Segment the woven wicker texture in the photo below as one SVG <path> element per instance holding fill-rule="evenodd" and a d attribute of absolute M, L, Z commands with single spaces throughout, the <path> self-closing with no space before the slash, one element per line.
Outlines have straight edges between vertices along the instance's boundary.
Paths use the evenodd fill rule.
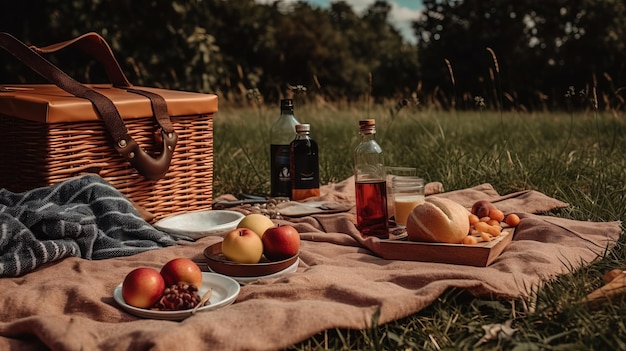
<path fill-rule="evenodd" d="M 213 171 L 213 114 L 171 117 L 179 139 L 169 170 L 163 178 L 156 181 L 149 181 L 142 176 L 115 151 L 113 143 L 101 121 L 43 124 L 0 114 L 0 128 L 3 134 L 0 140 L 0 186 L 17 192 L 50 185 L 87 172 L 99 174 L 138 205 L 155 215 L 154 221 L 170 214 L 211 208 Z M 163 146 L 155 142 L 156 123 L 153 118 L 139 118 L 125 121 L 130 134 L 145 150 L 153 155 Z"/>

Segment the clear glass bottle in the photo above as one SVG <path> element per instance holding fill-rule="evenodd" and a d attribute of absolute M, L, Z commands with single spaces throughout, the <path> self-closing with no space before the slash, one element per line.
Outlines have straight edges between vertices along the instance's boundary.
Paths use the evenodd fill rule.
<path fill-rule="evenodd" d="M 271 197 L 291 197 L 292 186 L 291 185 L 290 162 L 290 143 L 296 136 L 295 126 L 299 124 L 294 114 L 294 107 L 292 99 L 284 99 L 280 101 L 280 116 L 276 122 L 271 126 L 270 133 L 270 152 L 271 192 Z"/>
<path fill-rule="evenodd" d="M 296 136 L 290 145 L 290 152 L 292 183 L 292 200 L 299 201 L 311 197 L 320 195 L 319 178 L 319 169 L 318 146 L 316 142 L 310 137 L 310 124 L 300 124 L 296 126 Z"/>
<path fill-rule="evenodd" d="M 354 152 L 354 167 L 357 223 L 357 227 L 364 236 L 373 236 L 381 238 L 389 238 L 387 199 L 386 174 L 383 156 L 383 150 L 376 141 L 375 136 L 376 131 L 374 118 L 359 121 L 360 142 Z"/>

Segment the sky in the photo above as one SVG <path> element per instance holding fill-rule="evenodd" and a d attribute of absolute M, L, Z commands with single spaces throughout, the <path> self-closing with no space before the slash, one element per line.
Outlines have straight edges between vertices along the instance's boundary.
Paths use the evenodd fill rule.
<path fill-rule="evenodd" d="M 417 18 L 423 6 L 421 0 L 388 0 L 392 7 L 390 17 L 390 21 L 403 35 L 406 39 L 412 43 L 416 43 L 416 39 L 411 28 L 411 22 Z M 349 4 L 350 4 L 356 13 L 361 13 L 368 7 L 376 1 L 374 0 L 344 0 Z M 326 8 L 328 7 L 332 0 L 305 0 L 310 4 Z M 256 0 L 257 2 L 268 3 L 274 2 L 274 0 Z M 294 2 L 298 0 L 284 0 L 284 2 Z"/>

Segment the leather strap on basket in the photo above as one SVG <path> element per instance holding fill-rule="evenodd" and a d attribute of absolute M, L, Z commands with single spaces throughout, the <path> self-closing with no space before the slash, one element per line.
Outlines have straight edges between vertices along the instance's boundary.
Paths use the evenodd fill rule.
<path fill-rule="evenodd" d="M 150 99 L 154 115 L 161 128 L 161 134 L 163 145 L 162 151 L 158 157 L 153 158 L 142 149 L 129 134 L 123 120 L 113 102 L 107 97 L 76 81 L 46 59 L 14 37 L 7 33 L 1 32 L 0 37 L 0 46 L 34 71 L 63 90 L 75 96 L 87 99 L 91 102 L 102 119 L 115 144 L 115 149 L 142 175 L 147 179 L 154 180 L 162 178 L 169 168 L 178 138 L 171 124 L 164 99 L 157 94 L 138 89 L 126 88 L 130 92 L 140 94 Z"/>
<path fill-rule="evenodd" d="M 39 47 L 31 45 L 30 48 L 40 54 L 51 54 L 62 50 L 68 47 L 75 46 L 99 62 L 103 66 L 108 77 L 113 86 L 120 87 L 129 87 L 132 85 L 123 72 L 110 47 L 104 38 L 97 33 L 93 32 L 89 32 L 73 39 L 63 42 L 53 44 L 43 47 Z"/>
<path fill-rule="evenodd" d="M 113 86 L 123 89 L 129 92 L 144 96 L 150 100 L 155 117 L 160 127 L 167 132 L 173 132 L 173 127 L 170 120 L 165 100 L 159 95 L 145 90 L 134 88 L 123 72 L 110 47 L 104 38 L 97 33 L 93 32 L 89 32 L 73 39 L 63 42 L 53 44 L 43 47 L 38 47 L 31 44 L 30 48 L 40 54 L 48 54 L 58 52 L 70 46 L 76 46 L 84 52 L 97 60 L 105 69 L 106 74 Z"/>

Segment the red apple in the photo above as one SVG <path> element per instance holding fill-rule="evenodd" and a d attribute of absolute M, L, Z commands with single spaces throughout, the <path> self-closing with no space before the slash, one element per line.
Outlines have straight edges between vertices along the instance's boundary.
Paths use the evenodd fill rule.
<path fill-rule="evenodd" d="M 237 263 L 254 264 L 259 262 L 263 254 L 263 244 L 259 235 L 250 229 L 246 228 L 238 228 L 227 233 L 222 242 L 222 252 L 226 258 Z"/>
<path fill-rule="evenodd" d="M 271 261 L 277 261 L 286 259 L 298 254 L 300 245 L 300 237 L 298 231 L 293 227 L 289 225 L 278 225 L 280 226 L 273 227 L 266 230 L 262 237 L 263 248 L 263 252 L 266 258 Z"/>
<path fill-rule="evenodd" d="M 195 262 L 187 258 L 176 258 L 167 262 L 161 269 L 160 273 L 163 277 L 166 287 L 175 285 L 179 282 L 183 282 L 187 284 L 196 286 L 198 288 L 202 285 L 202 271 Z"/>
<path fill-rule="evenodd" d="M 490 202 L 486 200 L 478 200 L 473 204 L 471 209 L 471 213 L 476 215 L 478 218 L 489 217 L 491 211 L 496 209 L 494 205 Z"/>
<path fill-rule="evenodd" d="M 158 271 L 152 268 L 136 268 L 127 274 L 122 284 L 122 295 L 125 302 L 132 306 L 140 308 L 148 308 L 155 304 L 162 296 L 165 286 L 164 279 Z"/>

